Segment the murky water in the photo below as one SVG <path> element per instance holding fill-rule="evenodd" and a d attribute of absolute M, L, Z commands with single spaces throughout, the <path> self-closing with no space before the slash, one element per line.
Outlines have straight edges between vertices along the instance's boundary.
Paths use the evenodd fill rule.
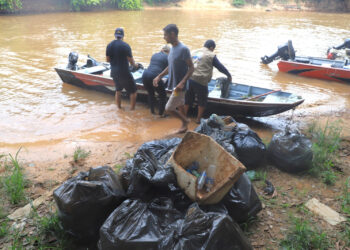
<path fill-rule="evenodd" d="M 340 43 L 349 36 L 350 23 L 345 21 L 350 19 L 350 14 L 337 14 L 286 12 L 206 11 L 179 10 L 149 10 L 137 12 L 116 11 L 92 13 L 61 13 L 25 16 L 0 16 L 0 146 L 10 146 L 42 144 L 63 140 L 74 137 L 83 140 L 117 141 L 128 140 L 146 140 L 167 134 L 171 130 L 179 126 L 178 121 L 171 119 L 157 119 L 150 115 L 144 104 L 139 104 L 134 112 L 117 112 L 112 96 L 82 89 L 62 83 L 53 68 L 66 65 L 69 51 L 77 51 L 80 55 L 79 63 L 83 64 L 88 54 L 100 61 L 105 61 L 105 47 L 113 39 L 114 29 L 119 26 L 124 27 L 126 32 L 125 41 L 131 45 L 136 61 L 147 65 L 153 52 L 157 52 L 164 43 L 162 29 L 167 23 L 177 23 L 180 29 L 180 40 L 193 49 L 200 48 L 206 39 L 214 39 L 217 44 L 216 53 L 232 74 L 234 81 L 297 93 L 303 96 L 307 101 L 298 109 L 307 112 L 333 112 L 349 108 L 350 98 L 350 85 L 305 78 L 279 72 L 276 63 L 267 66 L 260 64 L 259 59 L 263 55 L 273 53 L 279 45 L 291 38 L 298 55 L 324 56 L 327 48 Z M 216 71 L 214 76 L 221 75 Z"/>

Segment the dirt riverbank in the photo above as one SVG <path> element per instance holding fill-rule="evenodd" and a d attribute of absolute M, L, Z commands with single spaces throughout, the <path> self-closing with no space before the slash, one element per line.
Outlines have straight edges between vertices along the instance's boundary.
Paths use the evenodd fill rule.
<path fill-rule="evenodd" d="M 336 116 L 325 116 L 304 117 L 300 116 L 293 118 L 298 127 L 306 127 L 307 123 L 317 119 L 323 123 L 330 121 L 340 120 L 343 128 L 343 138 L 339 160 L 336 167 L 343 172 L 337 172 L 337 180 L 334 186 L 327 186 L 320 179 L 316 179 L 306 175 L 293 175 L 282 172 L 274 167 L 268 165 L 258 171 L 266 173 L 266 179 L 272 182 L 277 191 L 277 195 L 273 197 L 264 194 L 263 190 L 266 184 L 261 180 L 253 183 L 263 203 L 263 209 L 254 220 L 250 221 L 242 226 L 255 249 L 277 249 L 280 241 L 284 238 L 291 225 L 290 215 L 300 217 L 307 216 L 310 221 L 326 232 L 329 237 L 345 248 L 341 234 L 343 226 L 331 226 L 317 216 L 302 209 L 302 205 L 311 198 L 316 198 L 340 213 L 342 204 L 340 198 L 346 179 L 350 174 L 350 130 L 348 126 L 350 119 L 350 110 Z M 137 140 L 121 141 L 87 141 L 65 141 L 48 145 L 32 145 L 21 149 L 19 159 L 24 169 L 26 176 L 30 181 L 30 185 L 26 190 L 31 200 L 38 198 L 46 192 L 58 186 L 68 179 L 81 171 L 85 171 L 92 167 L 104 165 L 108 165 L 117 170 L 124 165 L 127 159 L 132 156 L 143 142 Z M 73 162 L 73 152 L 79 147 L 91 153 L 85 160 Z M 52 203 L 52 195 L 40 208 L 41 212 L 45 214 Z M 175 136 L 174 134 L 168 135 L 164 134 L 150 139 L 156 139 L 169 138 Z M 19 207 L 9 206 L 5 210 L 9 214 Z M 265 132 L 260 134 L 264 141 L 268 141 L 269 135 Z M 197 125 L 191 122 L 190 129 L 194 129 Z M 9 242 L 3 241 L 0 245 L 8 246 Z M 167 118 L 170 122 L 174 122 L 173 118 Z M 12 148 L 11 153 L 15 153 L 16 148 Z M 176 129 L 176 121 L 173 128 Z"/>

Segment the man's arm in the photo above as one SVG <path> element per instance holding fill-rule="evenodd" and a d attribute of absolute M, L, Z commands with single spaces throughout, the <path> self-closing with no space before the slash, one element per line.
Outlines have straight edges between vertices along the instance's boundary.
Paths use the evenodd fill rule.
<path fill-rule="evenodd" d="M 188 65 L 188 70 L 186 74 L 183 79 L 179 82 L 175 89 L 178 90 L 178 89 L 182 90 L 184 88 L 187 81 L 192 75 L 194 71 L 194 67 L 191 57 L 189 57 L 186 61 L 187 67 Z"/>
<path fill-rule="evenodd" d="M 213 60 L 213 66 L 218 69 L 221 73 L 225 74 L 230 82 L 232 81 L 232 79 L 231 75 L 227 69 L 225 67 L 217 58 L 216 55 Z"/>
<path fill-rule="evenodd" d="M 128 56 L 127 58 L 129 63 L 133 66 L 133 67 L 138 68 L 138 66 L 135 62 L 133 58 L 134 57 L 130 57 Z"/>
<path fill-rule="evenodd" d="M 162 77 L 168 74 L 168 67 L 166 67 L 158 76 L 153 79 L 153 86 L 156 87 L 158 86 L 158 83 Z"/>

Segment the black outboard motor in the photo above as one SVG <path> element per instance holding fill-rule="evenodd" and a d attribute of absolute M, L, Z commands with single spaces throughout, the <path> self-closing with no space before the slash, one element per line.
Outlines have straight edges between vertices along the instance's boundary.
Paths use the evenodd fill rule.
<path fill-rule="evenodd" d="M 337 50 L 344 49 L 350 49 L 350 38 L 346 39 L 345 40 L 341 45 L 334 47 L 333 48 Z"/>
<path fill-rule="evenodd" d="M 271 63 L 272 61 L 280 58 L 283 60 L 290 60 L 288 59 L 294 60 L 295 58 L 295 51 L 293 47 L 292 42 L 290 39 L 286 44 L 279 46 L 278 45 L 278 49 L 275 53 L 270 56 L 264 55 L 266 56 L 262 57 L 261 58 L 262 63 L 267 64 Z"/>
<path fill-rule="evenodd" d="M 78 68 L 77 64 L 78 58 L 79 56 L 77 52 L 70 52 L 68 59 L 69 59 L 69 62 L 67 66 L 67 69 L 72 70 L 78 70 Z"/>

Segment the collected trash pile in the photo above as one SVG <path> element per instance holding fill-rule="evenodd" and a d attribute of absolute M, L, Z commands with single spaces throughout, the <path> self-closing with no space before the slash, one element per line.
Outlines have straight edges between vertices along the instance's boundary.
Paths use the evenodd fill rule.
<path fill-rule="evenodd" d="M 213 114 L 209 119 L 203 120 L 195 132 L 187 132 L 183 139 L 177 138 L 147 142 L 139 148 L 133 158 L 127 161 L 119 176 L 108 166 L 92 168 L 67 181 L 54 191 L 54 198 L 57 204 L 59 217 L 65 230 L 79 242 L 85 245 L 97 244 L 99 249 L 243 249 L 251 249 L 252 247 L 237 223 L 245 222 L 248 218 L 257 214 L 262 208 L 261 202 L 249 178 L 243 172 L 247 169 L 256 168 L 264 162 L 266 149 L 258 135 L 243 124 L 238 124 L 230 117 L 222 118 Z M 223 146 L 224 150 L 216 144 Z"/>

